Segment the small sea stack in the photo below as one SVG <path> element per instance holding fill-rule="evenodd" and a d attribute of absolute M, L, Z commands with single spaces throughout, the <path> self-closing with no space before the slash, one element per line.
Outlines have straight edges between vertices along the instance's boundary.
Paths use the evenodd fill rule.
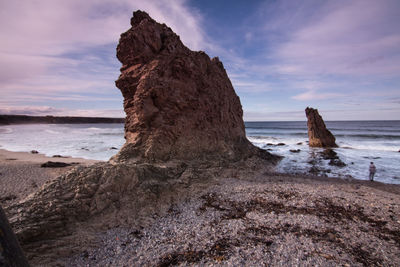
<path fill-rule="evenodd" d="M 327 129 L 325 124 L 322 118 L 319 114 L 317 109 L 312 109 L 314 108 L 306 107 L 305 111 L 307 118 L 308 133 L 309 141 L 309 147 L 337 147 L 337 144 L 335 142 L 335 138 L 331 132 Z"/>

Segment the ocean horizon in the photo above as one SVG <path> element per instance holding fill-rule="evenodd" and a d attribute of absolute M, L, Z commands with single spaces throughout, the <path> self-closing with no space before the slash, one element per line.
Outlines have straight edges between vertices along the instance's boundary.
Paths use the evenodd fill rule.
<path fill-rule="evenodd" d="M 377 167 L 376 181 L 387 183 L 400 184 L 400 120 L 357 120 L 353 121 L 325 121 L 327 127 L 333 134 L 339 147 L 334 149 L 338 157 L 346 165 L 341 167 L 329 164 L 329 160 L 322 157 L 323 148 L 308 148 L 307 121 L 245 121 L 247 138 L 255 145 L 270 152 L 284 157 L 275 169 L 279 172 L 297 174 L 309 174 L 311 170 L 315 174 L 336 178 L 353 178 L 363 180 L 368 180 L 368 165 L 372 160 Z M 48 156 L 59 155 L 106 161 L 118 152 L 121 147 L 125 142 L 124 135 L 124 123 L 91 123 L 89 124 L 20 124 L 0 126 L 0 148 L 12 151 L 28 152 L 32 150 L 36 150 Z"/>

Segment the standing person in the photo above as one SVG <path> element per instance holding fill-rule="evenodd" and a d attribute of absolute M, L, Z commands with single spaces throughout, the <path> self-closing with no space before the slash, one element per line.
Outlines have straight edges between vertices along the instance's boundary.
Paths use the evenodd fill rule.
<path fill-rule="evenodd" d="M 376 167 L 373 162 L 371 162 L 369 168 L 369 173 L 370 171 L 369 176 L 369 180 L 372 181 L 373 181 L 374 176 L 376 171 Z"/>

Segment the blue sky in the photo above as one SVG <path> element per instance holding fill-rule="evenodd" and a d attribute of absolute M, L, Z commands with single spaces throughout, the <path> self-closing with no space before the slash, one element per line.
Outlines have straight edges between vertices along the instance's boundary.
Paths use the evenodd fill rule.
<path fill-rule="evenodd" d="M 304 109 L 308 106 L 318 108 L 325 120 L 339 120 L 400 119 L 400 0 L 350 0 L 314 1 L 268 0 L 261 1 L 171 0 L 103 0 L 43 0 L 39 1 L 27 0 L 14 1 L 0 0 L 0 114 L 61 115 L 123 117 L 122 96 L 114 84 L 119 74 L 120 65 L 115 56 L 115 50 L 120 34 L 128 29 L 132 11 L 139 9 L 146 11 L 155 19 L 170 26 L 190 49 L 206 51 L 212 57 L 217 56 L 222 60 L 234 87 L 241 100 L 245 121 L 305 120 Z"/>

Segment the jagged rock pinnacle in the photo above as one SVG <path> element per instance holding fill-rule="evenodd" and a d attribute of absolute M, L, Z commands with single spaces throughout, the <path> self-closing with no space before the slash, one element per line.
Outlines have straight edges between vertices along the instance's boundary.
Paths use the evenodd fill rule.
<path fill-rule="evenodd" d="M 307 118 L 308 131 L 309 141 L 309 147 L 337 147 L 335 142 L 335 138 L 332 134 L 326 127 L 324 122 L 322 118 L 319 114 L 317 109 L 306 107 L 305 111 Z"/>
<path fill-rule="evenodd" d="M 267 157 L 271 155 L 255 147 L 246 139 L 244 123 L 242 117 L 243 113 L 240 101 L 233 88 L 221 61 L 217 58 L 210 59 L 206 53 L 192 51 L 183 44 L 178 36 L 168 27 L 153 20 L 147 13 L 140 11 L 135 11 L 131 22 L 132 28 L 122 34 L 117 49 L 117 57 L 122 62 L 121 74 L 115 85 L 120 89 L 124 98 L 124 108 L 126 115 L 125 133 L 126 143 L 114 160 L 118 161 L 133 160 L 159 161 L 178 160 L 239 160 L 260 153 Z"/>

